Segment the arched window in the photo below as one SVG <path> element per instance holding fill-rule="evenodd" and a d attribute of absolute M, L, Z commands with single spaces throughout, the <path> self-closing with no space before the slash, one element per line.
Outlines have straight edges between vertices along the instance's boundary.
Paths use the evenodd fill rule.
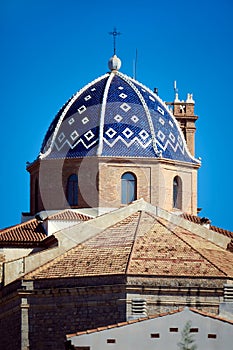
<path fill-rule="evenodd" d="M 180 209 L 182 209 L 182 185 L 181 178 L 179 176 L 175 176 L 173 180 L 173 208 Z"/>
<path fill-rule="evenodd" d="M 74 206 L 78 205 L 78 176 L 75 174 L 73 174 L 69 176 L 67 183 L 67 200 L 70 206 Z"/>
<path fill-rule="evenodd" d="M 127 172 L 123 174 L 121 178 L 121 203 L 123 204 L 127 204 L 135 200 L 136 198 L 136 179 L 135 175 L 129 172 Z"/>

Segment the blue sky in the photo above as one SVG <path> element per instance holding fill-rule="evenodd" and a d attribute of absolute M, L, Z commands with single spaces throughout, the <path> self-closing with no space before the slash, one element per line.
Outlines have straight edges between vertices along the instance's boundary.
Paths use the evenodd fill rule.
<path fill-rule="evenodd" d="M 56 113 L 69 97 L 86 84 L 107 71 L 107 62 L 112 53 L 112 38 L 108 33 L 115 25 L 121 33 L 117 41 L 117 53 L 122 61 L 121 71 L 129 75 L 133 75 L 133 64 L 136 48 L 138 52 L 137 79 L 152 89 L 158 86 L 160 97 L 167 102 L 173 100 L 173 81 L 177 80 L 180 98 L 185 99 L 188 92 L 193 93 L 196 103 L 195 110 L 198 117 L 196 143 L 196 156 L 202 158 L 202 167 L 199 172 L 199 195 L 198 206 L 203 208 L 201 214 L 210 218 L 213 224 L 233 231 L 232 210 L 233 183 L 232 178 L 232 145 L 233 111 L 231 104 L 233 93 L 233 26 L 232 22 L 233 4 L 231 0 L 214 1 L 198 0 L 194 2 L 181 0 L 175 1 L 112 1 L 44 0 L 0 0 L 0 30 L 1 48 L 0 63 L 1 77 L 0 81 L 1 127 L 1 180 L 0 184 L 1 202 L 0 228 L 15 224 L 20 221 L 21 213 L 29 210 L 29 176 L 25 169 L 27 161 L 32 161 L 37 157 L 46 131 Z"/>

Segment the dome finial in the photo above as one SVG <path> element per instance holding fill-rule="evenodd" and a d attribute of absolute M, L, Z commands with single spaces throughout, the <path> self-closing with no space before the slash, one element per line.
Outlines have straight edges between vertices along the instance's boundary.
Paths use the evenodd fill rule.
<path fill-rule="evenodd" d="M 108 64 L 108 66 L 111 71 L 114 70 L 119 70 L 121 66 L 121 60 L 117 57 L 116 52 L 116 37 L 122 33 L 118 32 L 117 31 L 116 27 L 114 27 L 113 32 L 109 32 L 109 34 L 113 36 L 113 46 L 114 52 L 113 56 L 109 59 Z"/>
<path fill-rule="evenodd" d="M 122 33 L 118 32 L 117 31 L 116 27 L 114 27 L 113 32 L 109 32 L 109 34 L 113 36 L 113 41 L 114 55 L 116 55 L 116 37 Z"/>
<path fill-rule="evenodd" d="M 121 60 L 114 54 L 109 60 L 108 62 L 108 66 L 111 71 L 115 70 L 119 70 L 121 66 Z"/>

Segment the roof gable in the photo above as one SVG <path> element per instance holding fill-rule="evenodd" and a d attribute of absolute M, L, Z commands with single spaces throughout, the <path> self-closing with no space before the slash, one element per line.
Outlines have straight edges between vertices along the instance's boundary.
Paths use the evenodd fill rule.
<path fill-rule="evenodd" d="M 157 314 L 132 320 L 110 325 L 103 327 L 99 327 L 99 328 L 82 331 L 72 334 L 67 335 L 67 339 L 71 338 L 75 336 L 81 336 L 85 334 L 90 334 L 104 331 L 110 329 L 118 328 L 120 327 L 124 327 L 138 323 L 144 322 L 150 320 L 167 317 L 167 316 L 171 315 L 182 314 L 186 315 L 188 314 L 193 315 L 191 314 L 196 314 L 202 317 L 202 316 L 210 319 L 215 320 L 226 323 L 232 326 L 233 326 L 233 321 L 223 317 L 206 312 L 203 312 L 197 309 L 193 308 L 189 308 L 185 307 L 186 308 L 181 308 L 164 313 Z"/>

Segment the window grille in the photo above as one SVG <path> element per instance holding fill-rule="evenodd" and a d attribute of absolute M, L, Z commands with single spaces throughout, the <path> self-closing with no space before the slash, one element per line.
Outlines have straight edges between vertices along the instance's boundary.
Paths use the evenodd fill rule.
<path fill-rule="evenodd" d="M 225 286 L 224 284 L 224 302 L 233 302 L 233 285 L 226 284 Z"/>
<path fill-rule="evenodd" d="M 131 305 L 132 315 L 138 317 L 138 318 L 142 317 L 146 317 L 147 315 L 147 304 L 145 299 L 132 299 L 131 301 Z"/>

